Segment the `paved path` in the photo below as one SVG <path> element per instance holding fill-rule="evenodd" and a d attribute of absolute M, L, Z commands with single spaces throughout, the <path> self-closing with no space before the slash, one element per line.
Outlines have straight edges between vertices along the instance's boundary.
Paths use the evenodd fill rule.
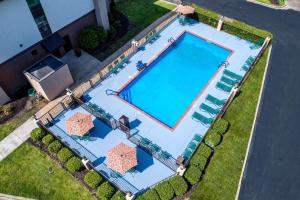
<path fill-rule="evenodd" d="M 300 130 L 299 126 L 300 106 L 300 67 L 299 63 L 300 55 L 300 12 L 292 10 L 276 10 L 248 2 L 244 0 L 189 0 L 201 6 L 213 10 L 226 16 L 240 20 L 257 27 L 271 31 L 274 35 L 273 47 L 268 74 L 267 75 L 260 109 L 258 115 L 248 158 L 242 182 L 239 199 L 242 200 L 278 200 L 300 199 Z"/>
<path fill-rule="evenodd" d="M 292 9 L 300 11 L 300 0 L 287 0 L 286 3 L 287 6 Z"/>
<path fill-rule="evenodd" d="M 32 118 L 31 118 L 26 121 L 26 122 L 16 129 L 14 131 L 1 141 L 0 142 L 0 161 L 2 160 L 12 152 L 30 137 L 30 133 L 33 129 L 37 127 Z"/>

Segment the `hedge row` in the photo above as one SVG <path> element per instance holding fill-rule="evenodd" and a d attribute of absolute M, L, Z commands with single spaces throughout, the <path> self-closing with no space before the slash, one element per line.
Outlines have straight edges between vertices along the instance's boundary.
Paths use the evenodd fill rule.
<path fill-rule="evenodd" d="M 115 188 L 108 183 L 109 182 L 105 182 L 99 186 L 96 192 L 96 196 L 103 200 L 107 200 L 112 198 L 111 197 L 115 194 Z"/>
<path fill-rule="evenodd" d="M 180 176 L 175 176 L 164 182 L 162 182 L 155 186 L 154 188 L 150 189 L 137 198 L 139 200 L 169 200 L 173 198 L 175 196 L 181 196 L 186 193 L 188 189 L 188 185 L 184 178 Z"/>
<path fill-rule="evenodd" d="M 95 189 L 98 187 L 103 180 L 103 179 L 96 171 L 92 170 L 90 171 L 85 175 L 84 180 L 87 184 L 88 185 L 92 188 Z"/>
<path fill-rule="evenodd" d="M 253 42 L 257 42 L 269 36 L 269 37 L 273 38 L 271 33 L 264 30 L 258 29 L 241 22 L 234 20 L 230 20 L 232 21 L 225 21 L 223 24 L 223 31 L 233 35 L 235 35 L 243 39 Z M 216 28 L 219 20 L 221 16 L 219 14 L 212 11 L 207 10 L 197 6 L 195 6 L 196 13 L 193 18 L 201 22 L 209 25 Z"/>

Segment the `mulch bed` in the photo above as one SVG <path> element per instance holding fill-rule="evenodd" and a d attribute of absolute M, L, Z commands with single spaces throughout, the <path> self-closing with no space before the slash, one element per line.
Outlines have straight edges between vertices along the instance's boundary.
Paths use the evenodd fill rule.
<path fill-rule="evenodd" d="M 100 199 L 96 197 L 96 190 L 88 186 L 84 181 L 84 178 L 85 174 L 90 170 L 85 169 L 78 172 L 71 173 L 67 168 L 65 164 L 56 157 L 57 156 L 48 151 L 48 147 L 39 141 L 37 141 L 35 142 L 30 139 L 27 141 L 30 145 L 31 144 L 39 149 L 49 156 L 53 161 L 68 173 L 71 175 L 83 185 L 91 194 L 94 198 L 100 200 Z M 49 173 L 51 173 L 51 169 L 49 167 Z"/>

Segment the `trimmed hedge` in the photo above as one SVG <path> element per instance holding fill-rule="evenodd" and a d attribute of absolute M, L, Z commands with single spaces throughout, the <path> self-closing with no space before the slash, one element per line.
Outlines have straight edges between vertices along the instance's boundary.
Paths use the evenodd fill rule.
<path fill-rule="evenodd" d="M 80 46 L 85 49 L 91 50 L 96 48 L 97 47 L 102 43 L 106 41 L 107 37 L 107 33 L 106 32 L 102 27 L 94 25 L 89 25 L 91 26 L 84 27 L 84 28 L 80 30 L 80 39 L 79 37 Z"/>
<path fill-rule="evenodd" d="M 161 200 L 169 200 L 173 198 L 174 196 L 174 191 L 172 187 L 169 182 L 166 181 L 166 182 L 159 183 L 159 184 L 155 186 L 155 190 L 156 190 Z"/>
<path fill-rule="evenodd" d="M 81 158 L 75 157 L 71 157 L 73 158 L 70 158 L 66 164 L 67 169 L 71 172 L 79 171 L 84 167 L 80 159 Z"/>
<path fill-rule="evenodd" d="M 113 195 L 114 196 L 110 199 L 113 200 L 125 200 L 126 199 L 124 194 L 122 192 L 118 191 Z"/>
<path fill-rule="evenodd" d="M 202 174 L 202 171 L 197 167 L 193 165 L 192 165 L 190 166 L 189 166 L 185 174 L 184 175 L 184 176 L 190 184 L 194 185 L 194 184 L 198 183 Z"/>
<path fill-rule="evenodd" d="M 169 178 L 169 182 L 172 187 L 174 191 L 176 196 L 181 196 L 186 193 L 186 192 L 188 189 L 188 185 L 184 178 L 180 176 L 175 176 L 170 179 Z"/>
<path fill-rule="evenodd" d="M 31 137 L 33 141 L 38 141 L 42 140 L 42 139 L 45 135 L 45 133 L 43 129 L 39 128 L 34 128 L 36 129 L 33 129 L 31 133 Z"/>
<path fill-rule="evenodd" d="M 57 157 L 60 158 L 58 159 L 65 163 L 66 162 L 72 157 L 74 156 L 73 152 L 69 150 L 70 149 L 63 147 L 65 148 L 63 148 L 57 153 Z"/>
<path fill-rule="evenodd" d="M 209 147 L 202 143 L 199 147 L 196 153 L 194 154 L 201 154 L 203 157 L 208 158 L 211 156 L 212 152 L 212 151 Z"/>
<path fill-rule="evenodd" d="M 160 198 L 155 189 L 150 189 L 144 193 L 140 196 L 138 196 L 137 200 L 160 200 Z"/>
<path fill-rule="evenodd" d="M 220 144 L 221 140 L 221 135 L 217 133 L 214 129 L 211 129 L 205 138 L 205 143 L 210 146 L 213 147 L 218 146 Z"/>
<path fill-rule="evenodd" d="M 96 193 L 96 196 L 103 200 L 107 200 L 112 198 L 111 197 L 114 195 L 115 191 L 115 188 L 108 183 L 109 182 L 105 182 L 99 186 Z"/>
<path fill-rule="evenodd" d="M 190 165 L 193 165 L 201 169 L 202 170 L 204 170 L 205 166 L 207 162 L 207 158 L 203 156 L 200 152 L 196 152 L 198 153 L 195 153 L 193 157 L 192 157 L 190 161 Z"/>
<path fill-rule="evenodd" d="M 222 118 L 220 119 L 214 124 L 212 129 L 216 131 L 217 133 L 222 135 L 226 133 L 229 127 L 229 122 L 226 120 Z"/>
<path fill-rule="evenodd" d="M 85 183 L 91 187 L 92 188 L 96 189 L 100 184 L 103 180 L 103 179 L 96 171 L 92 170 L 90 171 L 85 175 L 84 179 Z"/>
<path fill-rule="evenodd" d="M 49 144 L 48 149 L 51 153 L 58 153 L 58 152 L 62 147 L 62 143 L 61 145 L 60 141 L 56 140 L 54 141 L 53 142 Z"/>
<path fill-rule="evenodd" d="M 51 142 L 52 142 L 56 139 L 50 134 L 47 134 L 47 135 L 43 137 L 42 142 L 44 144 L 48 146 Z"/>

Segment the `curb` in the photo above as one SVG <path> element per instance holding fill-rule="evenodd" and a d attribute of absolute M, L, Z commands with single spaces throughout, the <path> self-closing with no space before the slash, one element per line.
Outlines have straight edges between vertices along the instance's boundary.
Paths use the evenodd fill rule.
<path fill-rule="evenodd" d="M 288 8 L 288 6 L 286 4 L 282 6 L 280 6 L 270 5 L 265 3 L 259 2 L 255 0 L 245 0 L 248 2 L 263 6 L 273 9 L 282 10 L 287 10 Z"/>
<path fill-rule="evenodd" d="M 248 160 L 250 148 L 252 144 L 253 134 L 255 127 L 257 119 L 258 114 L 260 109 L 261 102 L 261 98 L 263 93 L 263 91 L 265 87 L 265 82 L 266 76 L 269 66 L 271 53 L 272 51 L 272 46 L 271 44 L 270 49 L 268 55 L 266 66 L 262 83 L 262 87 L 261 88 L 259 97 L 258 102 L 256 109 L 255 116 L 252 126 L 252 128 L 250 136 L 248 143 L 247 149 L 243 165 L 242 171 L 241 173 L 239 182 L 236 194 L 235 200 L 239 200 L 238 199 L 240 192 L 241 185 L 243 178 L 244 173 L 246 165 Z"/>

